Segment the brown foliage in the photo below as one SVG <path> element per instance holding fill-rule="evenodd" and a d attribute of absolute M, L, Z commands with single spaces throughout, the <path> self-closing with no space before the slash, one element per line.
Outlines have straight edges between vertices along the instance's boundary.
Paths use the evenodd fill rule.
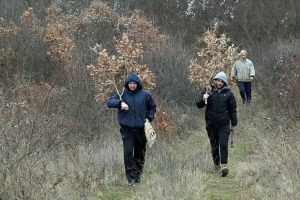
<path fill-rule="evenodd" d="M 101 45 L 96 45 L 92 50 L 98 54 L 95 65 L 87 66 L 90 70 L 90 75 L 95 81 L 96 86 L 100 91 L 96 98 L 99 100 L 104 100 L 110 96 L 112 91 L 113 90 L 109 88 L 119 87 L 124 85 L 123 84 L 128 72 L 134 71 L 140 74 L 146 89 L 152 89 L 155 85 L 155 78 L 154 74 L 150 71 L 146 65 L 138 64 L 143 55 L 142 45 L 139 43 L 135 43 L 129 39 L 127 34 L 123 34 L 122 38 L 119 40 L 117 39 L 116 49 L 119 55 L 115 56 L 116 55 L 109 56 L 106 49 L 102 48 Z"/>
<path fill-rule="evenodd" d="M 234 46 L 234 44 L 230 45 L 229 46 L 230 40 L 224 33 L 219 35 L 217 23 L 212 31 L 208 30 L 198 39 L 198 47 L 197 58 L 191 60 L 190 71 L 190 79 L 192 83 L 194 83 L 200 87 L 208 89 L 210 88 L 212 78 L 216 73 L 220 71 L 225 71 L 229 76 L 230 74 L 231 66 L 236 59 L 237 55 L 237 47 Z"/>
<path fill-rule="evenodd" d="M 169 113 L 168 115 L 160 105 L 157 109 L 157 111 L 154 123 L 155 130 L 161 132 L 161 133 L 165 133 L 167 134 L 172 132 L 172 129 L 173 131 L 175 127 L 174 126 L 170 124 L 170 122 Z"/>
<path fill-rule="evenodd" d="M 64 15 L 61 9 L 58 5 L 54 3 L 47 10 L 47 24 L 45 32 L 44 40 L 49 44 L 49 55 L 55 58 L 65 66 L 67 65 L 74 54 L 76 47 L 74 40 L 70 34 L 70 29 L 72 29 L 76 23 L 76 18 L 71 15 Z"/>

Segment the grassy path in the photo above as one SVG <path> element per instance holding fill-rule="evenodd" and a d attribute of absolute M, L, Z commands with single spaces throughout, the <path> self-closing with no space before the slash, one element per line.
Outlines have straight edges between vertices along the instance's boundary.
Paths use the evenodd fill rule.
<path fill-rule="evenodd" d="M 131 187 L 126 185 L 125 181 L 118 184 L 107 185 L 104 187 L 90 199 L 94 200 L 127 199 L 194 199 L 217 200 L 251 199 L 251 192 L 239 185 L 244 180 L 240 180 L 237 175 L 239 171 L 239 164 L 247 159 L 247 158 L 253 151 L 257 133 L 257 124 L 263 111 L 257 107 L 240 107 L 238 111 L 239 121 L 239 125 L 234 136 L 234 148 L 229 147 L 229 162 L 228 167 L 230 171 L 228 177 L 220 177 L 213 169 L 210 152 L 210 145 L 204 128 L 196 131 L 186 131 L 185 134 L 189 137 L 174 142 L 171 146 L 167 143 L 155 144 L 166 147 L 163 149 L 151 149 L 150 155 L 146 155 L 148 159 L 145 168 L 145 174 L 143 175 L 142 184 Z M 203 123 L 200 127 L 204 127 Z"/>

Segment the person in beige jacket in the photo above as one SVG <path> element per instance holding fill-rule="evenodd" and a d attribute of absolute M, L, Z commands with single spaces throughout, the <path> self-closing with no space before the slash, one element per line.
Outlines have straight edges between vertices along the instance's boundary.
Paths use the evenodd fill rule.
<path fill-rule="evenodd" d="M 243 104 L 250 104 L 251 102 L 252 89 L 251 88 L 251 81 L 254 79 L 255 75 L 255 69 L 253 63 L 248 59 L 247 58 L 247 51 L 243 49 L 240 53 L 240 59 L 235 62 L 232 68 L 231 75 L 232 79 L 236 79 L 238 81 L 238 85 Z"/>

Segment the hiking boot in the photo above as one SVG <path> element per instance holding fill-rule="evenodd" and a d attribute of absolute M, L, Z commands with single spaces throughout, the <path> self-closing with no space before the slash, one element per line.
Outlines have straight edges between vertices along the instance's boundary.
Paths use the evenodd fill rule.
<path fill-rule="evenodd" d="M 128 185 L 131 186 L 135 186 L 136 182 L 135 179 L 128 179 Z"/>
<path fill-rule="evenodd" d="M 221 177 L 226 177 L 228 175 L 229 171 L 226 165 L 227 164 L 222 164 L 221 167 Z"/>
<path fill-rule="evenodd" d="M 214 165 L 214 171 L 216 172 L 220 172 L 221 170 L 221 166 L 219 165 Z"/>

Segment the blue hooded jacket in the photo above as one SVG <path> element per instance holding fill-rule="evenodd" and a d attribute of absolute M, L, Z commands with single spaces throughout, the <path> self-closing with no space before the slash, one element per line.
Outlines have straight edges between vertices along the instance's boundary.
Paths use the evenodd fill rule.
<path fill-rule="evenodd" d="M 117 94 L 107 100 L 107 106 L 111 108 L 118 108 L 118 118 L 120 126 L 126 127 L 137 128 L 143 128 L 147 117 L 150 122 L 153 121 L 156 111 L 156 105 L 149 91 L 144 90 L 141 81 L 138 76 L 134 73 L 130 73 L 127 78 L 124 85 L 125 89 L 124 93 L 121 101 Z M 136 82 L 137 86 L 136 90 L 132 91 L 129 89 L 128 84 L 131 82 Z M 121 110 L 121 102 L 124 101 L 128 106 L 130 110 Z"/>

